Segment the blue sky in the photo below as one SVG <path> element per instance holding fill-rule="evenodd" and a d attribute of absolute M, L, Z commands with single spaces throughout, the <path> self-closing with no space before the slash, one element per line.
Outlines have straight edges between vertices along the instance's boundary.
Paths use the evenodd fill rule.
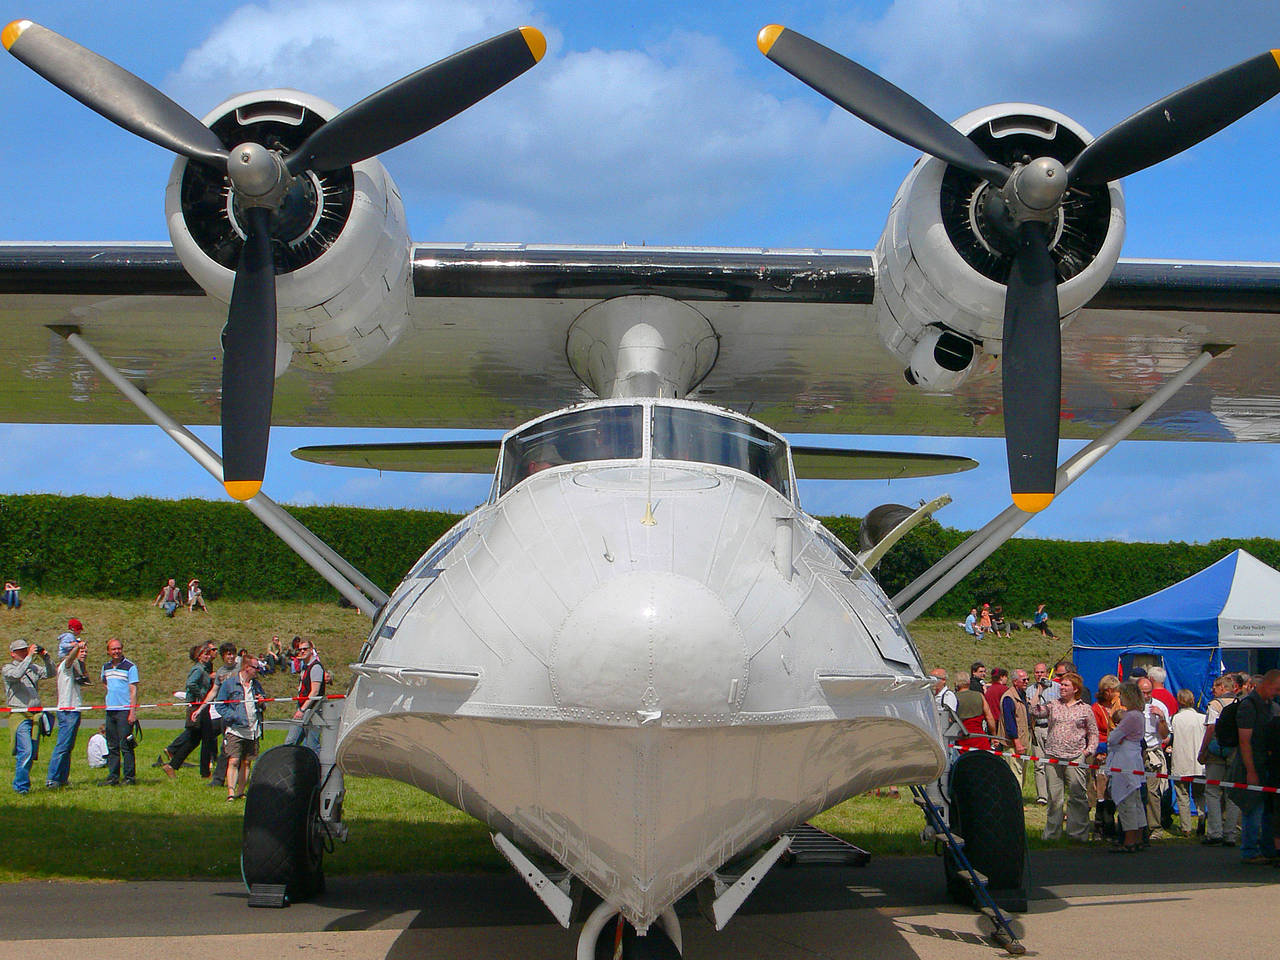
<path fill-rule="evenodd" d="M 429 135 L 382 158 L 403 193 L 415 240 L 485 240 L 870 248 L 914 154 L 824 102 L 758 54 L 753 37 L 764 23 L 780 22 L 807 33 L 886 75 L 948 118 L 987 103 L 1021 99 L 1062 109 L 1096 133 L 1169 91 L 1280 43 L 1280 7 L 1272 2 L 1209 3 L 965 0 L 647 3 L 418 0 L 175 5 L 121 2 L 94 6 L 56 1 L 11 16 L 30 16 L 128 67 L 200 115 L 235 91 L 292 85 L 344 105 L 421 65 L 511 26 L 532 22 L 549 35 L 549 56 L 525 78 Z M 10 194 L 0 224 L 0 240 L 164 240 L 163 187 L 173 158 L 97 118 L 7 57 L 0 62 L 0 101 L 7 105 L 0 164 Z M 1280 454 L 1265 445 L 1144 443 L 1123 446 L 1024 529 L 1025 536 L 1205 540 L 1220 536 L 1280 536 L 1280 516 L 1270 496 Z M 1280 132 L 1280 103 L 1272 102 L 1198 148 L 1126 180 L 1127 256 L 1280 261 L 1280 193 L 1272 184 Z M 153 427 L 92 428 L 0 425 L 0 490 L 217 497 L 219 488 Z M 376 474 L 300 465 L 287 452 L 302 443 L 353 440 L 342 431 L 276 430 L 266 489 L 279 500 L 465 509 L 485 497 L 488 480 Z M 806 484 L 801 493 L 811 511 L 860 513 L 886 499 L 907 502 L 949 491 L 957 502 L 938 517 L 950 526 L 976 527 L 1007 503 L 1002 441 L 849 438 L 850 445 L 965 453 L 984 465 L 967 475 L 906 483 Z M 216 447 L 217 430 L 202 433 Z"/>

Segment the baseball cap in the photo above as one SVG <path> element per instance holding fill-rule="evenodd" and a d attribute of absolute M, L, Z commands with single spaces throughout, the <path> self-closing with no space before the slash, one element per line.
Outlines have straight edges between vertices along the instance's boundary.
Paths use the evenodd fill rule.
<path fill-rule="evenodd" d="M 79 619 L 73 617 L 68 620 L 68 629 L 72 631 L 78 631 L 83 630 L 83 625 Z"/>
<path fill-rule="evenodd" d="M 24 639 L 16 639 L 11 642 L 9 650 L 12 652 L 16 652 L 28 649 L 30 643 Z"/>

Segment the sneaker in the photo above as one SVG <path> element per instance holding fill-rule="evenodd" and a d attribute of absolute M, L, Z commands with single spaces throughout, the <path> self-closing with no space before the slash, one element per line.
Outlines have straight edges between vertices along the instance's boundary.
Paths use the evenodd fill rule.
<path fill-rule="evenodd" d="M 109 777 L 105 779 L 97 782 L 97 786 L 110 786 L 114 787 L 119 785 L 119 779 Z"/>
<path fill-rule="evenodd" d="M 1241 859 L 1242 865 L 1268 865 L 1270 862 L 1270 858 L 1261 854 Z"/>
<path fill-rule="evenodd" d="M 1046 798 L 1037 798 L 1036 803 L 1038 805 L 1047 805 L 1048 802 Z"/>
<path fill-rule="evenodd" d="M 128 777 L 123 780 L 123 784 L 127 786 L 136 786 L 136 779 L 132 777 Z"/>
<path fill-rule="evenodd" d="M 176 778 L 176 772 L 173 767 L 166 763 L 161 765 L 161 768 L 170 779 Z"/>
<path fill-rule="evenodd" d="M 1213 846 L 1225 845 L 1223 839 L 1219 837 L 1206 837 L 1200 841 L 1202 845 Z"/>

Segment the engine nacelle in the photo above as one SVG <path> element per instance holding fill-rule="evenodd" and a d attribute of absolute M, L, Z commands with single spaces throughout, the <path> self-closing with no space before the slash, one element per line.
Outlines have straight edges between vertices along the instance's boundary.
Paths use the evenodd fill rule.
<path fill-rule="evenodd" d="M 906 380 L 931 392 L 951 392 L 972 376 L 992 370 L 1002 350 L 1005 286 L 1012 261 L 1012 248 L 1006 236 L 986 221 L 981 200 L 985 182 L 934 157 L 921 157 L 899 189 L 875 251 L 877 330 L 886 347 L 904 364 Z M 1119 258 L 1124 232 L 1123 195 L 1118 181 L 1101 187 L 1071 187 L 1051 228 L 1053 257 L 1059 274 L 1058 296 L 1063 327 L 1103 287 Z M 1093 138 L 1083 127 L 1060 113 L 1041 106 L 1015 103 L 990 106 L 968 113 L 953 124 L 991 157 L 1007 165 L 1049 155 L 1067 163 Z"/>
<path fill-rule="evenodd" d="M 412 284 L 411 250 L 402 201 L 392 180 L 376 158 L 321 175 L 309 172 L 296 178 L 284 203 L 271 217 L 276 270 L 278 348 L 277 376 L 293 363 L 326 372 L 363 366 L 387 351 L 408 324 Z M 189 273 L 211 297 L 229 304 L 243 235 L 240 206 L 232 201 L 228 182 L 222 173 L 179 157 L 174 164 L 165 194 L 166 217 L 174 249 Z M 317 97 L 290 90 L 266 90 L 234 96 L 203 119 L 229 148 L 250 140 L 289 152 L 339 110 Z"/>

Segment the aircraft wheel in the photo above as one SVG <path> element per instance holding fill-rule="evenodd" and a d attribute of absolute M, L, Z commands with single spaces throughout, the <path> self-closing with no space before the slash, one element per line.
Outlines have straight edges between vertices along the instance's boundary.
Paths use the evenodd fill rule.
<path fill-rule="evenodd" d="M 245 802 L 242 849 L 242 872 L 247 887 L 256 884 L 284 884 L 289 899 L 296 902 L 316 896 L 324 890 L 323 858 L 324 838 L 319 818 L 320 766 L 316 754 L 308 748 L 297 745 L 275 747 L 262 755 L 255 766 Z"/>
<path fill-rule="evenodd" d="M 974 868 L 988 878 L 988 889 L 996 903 L 1004 909 L 1019 912 L 1026 911 L 1029 880 L 1029 861 L 1021 790 L 1008 766 L 1001 757 L 986 753 L 969 753 L 961 756 L 953 766 L 950 781 L 951 795 L 950 828 L 965 839 L 964 853 Z M 944 858 L 948 894 L 958 903 L 973 904 L 972 892 L 966 881 L 960 877 L 958 864 L 948 850 Z"/>
<path fill-rule="evenodd" d="M 673 910 L 666 910 L 658 922 L 651 925 L 646 936 L 640 938 L 631 924 L 620 917 L 612 906 L 601 903 L 588 918 L 581 932 L 577 956 L 581 960 L 614 960 L 619 956 L 625 960 L 680 960 L 681 956 L 679 924 Z"/>

